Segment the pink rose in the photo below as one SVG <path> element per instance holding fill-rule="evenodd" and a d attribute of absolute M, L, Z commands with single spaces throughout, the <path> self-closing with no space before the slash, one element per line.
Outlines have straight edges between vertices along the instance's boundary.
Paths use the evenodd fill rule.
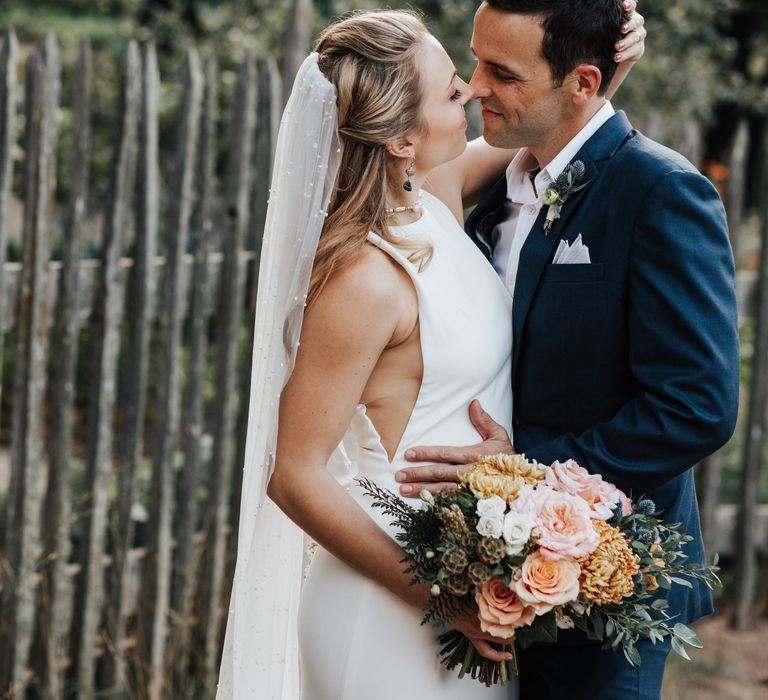
<path fill-rule="evenodd" d="M 622 515 L 626 516 L 631 515 L 633 511 L 631 499 L 621 490 L 610 482 L 603 481 L 603 488 L 606 494 L 604 499 L 608 502 L 613 503 L 613 508 L 615 508 L 616 504 L 621 503 L 622 509 Z"/>
<path fill-rule="evenodd" d="M 590 490 L 593 484 L 594 476 L 572 459 L 565 462 L 555 461 L 546 471 L 545 480 L 547 485 L 556 490 L 565 492 L 575 495 L 579 495 Z M 602 479 L 598 475 L 597 479 Z"/>
<path fill-rule="evenodd" d="M 514 590 L 507 587 L 500 577 L 491 577 L 478 590 L 476 594 L 476 600 L 479 610 L 478 615 L 480 622 L 481 630 L 501 639 L 509 639 L 514 636 L 516 628 L 529 625 L 533 620 L 536 614 L 535 609 L 524 604 Z"/>
<path fill-rule="evenodd" d="M 523 603 L 535 609 L 537 615 L 542 615 L 550 611 L 556 606 L 563 605 L 576 600 L 579 593 L 579 584 L 580 568 L 579 563 L 571 559 L 552 560 L 544 557 L 540 551 L 536 551 L 528 556 L 522 566 L 522 576 L 515 584 L 515 590 Z"/>
<path fill-rule="evenodd" d="M 526 494 L 528 502 L 525 507 L 533 510 L 535 525 L 533 533 L 537 540 L 537 544 L 543 556 L 552 560 L 567 558 L 582 560 L 594 551 L 600 542 L 600 538 L 591 521 L 591 512 L 586 502 L 579 497 L 544 486 L 537 488 Z"/>
<path fill-rule="evenodd" d="M 547 485 L 558 491 L 565 492 L 579 497 L 586 501 L 590 509 L 592 518 L 606 521 L 610 519 L 617 504 L 622 502 L 622 512 L 626 515 L 631 514 L 631 502 L 616 486 L 604 480 L 601 475 L 592 474 L 571 459 L 563 463 L 556 461 L 547 469 L 546 478 Z"/>

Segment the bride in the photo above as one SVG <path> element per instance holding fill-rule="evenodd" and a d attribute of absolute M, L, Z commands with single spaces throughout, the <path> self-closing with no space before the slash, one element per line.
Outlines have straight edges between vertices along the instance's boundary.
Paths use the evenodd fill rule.
<path fill-rule="evenodd" d="M 353 477 L 363 475 L 396 493 L 395 472 L 405 464 L 403 452 L 408 444 L 470 444 L 478 439 L 467 409 L 482 426 L 485 407 L 507 429 L 511 424 L 511 298 L 492 267 L 462 230 L 462 214 L 504 170 L 515 153 L 492 148 L 479 138 L 467 147 L 464 108 L 474 92 L 458 75 L 447 53 L 413 12 L 378 10 L 354 15 L 327 28 L 300 69 L 281 123 L 260 271 L 247 446 L 237 558 L 217 698 L 303 700 L 387 699 L 399 696 L 464 700 L 515 697 L 514 690 L 459 679 L 439 665 L 436 630 L 419 624 L 429 592 L 424 585 L 410 585 L 392 527 L 361 493 Z M 494 640 L 470 616 L 452 621 L 486 658 L 499 660 L 510 656 L 491 647 Z M 346 435 L 353 452 L 344 469 L 329 471 L 329 460 Z M 628 51 L 610 90 L 615 90 L 642 49 L 642 41 Z M 303 531 L 319 544 L 304 581 Z M 638 30 L 643 19 L 635 14 L 629 29 Z M 480 439 L 494 438 L 492 426 Z"/>

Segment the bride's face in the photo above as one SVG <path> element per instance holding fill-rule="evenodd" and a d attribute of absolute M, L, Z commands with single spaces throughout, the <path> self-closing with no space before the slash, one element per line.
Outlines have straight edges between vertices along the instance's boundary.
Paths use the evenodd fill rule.
<path fill-rule="evenodd" d="M 423 90 L 421 114 L 424 127 L 423 132 L 413 138 L 415 149 L 416 170 L 422 173 L 430 171 L 435 167 L 459 156 L 467 146 L 466 133 L 467 123 L 463 106 L 473 97 L 473 89 L 458 76 L 452 61 L 438 41 L 432 35 L 425 38 L 418 62 Z"/>

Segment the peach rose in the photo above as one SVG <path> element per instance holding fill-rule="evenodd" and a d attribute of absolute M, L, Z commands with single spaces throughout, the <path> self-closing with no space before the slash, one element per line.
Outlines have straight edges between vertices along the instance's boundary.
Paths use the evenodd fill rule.
<path fill-rule="evenodd" d="M 586 501 L 591 511 L 591 517 L 605 521 L 610 519 L 617 504 L 622 503 L 622 511 L 624 515 L 631 514 L 631 503 L 624 493 L 612 484 L 604 480 L 601 475 L 591 474 L 572 459 L 562 463 L 556 460 L 547 470 L 546 479 L 547 485 L 558 491 L 565 492 L 579 497 Z"/>
<path fill-rule="evenodd" d="M 533 607 L 538 615 L 542 615 L 550 611 L 556 606 L 567 604 L 575 600 L 579 593 L 580 565 L 572 559 L 551 560 L 542 556 L 541 552 L 537 551 L 528 556 L 522 566 L 522 576 L 515 584 L 515 590 L 523 604 Z"/>
<path fill-rule="evenodd" d="M 525 512 L 532 512 L 535 522 L 534 535 L 543 556 L 553 560 L 564 558 L 579 560 L 586 558 L 599 544 L 600 539 L 593 526 L 589 507 L 583 499 L 565 492 L 556 491 L 548 487 L 538 487 L 524 493 L 527 502 L 518 506 Z"/>
<path fill-rule="evenodd" d="M 514 591 L 506 586 L 500 577 L 491 577 L 478 590 L 476 594 L 476 600 L 479 610 L 478 616 L 482 630 L 496 637 L 503 639 L 510 639 L 514 636 L 516 628 L 529 625 L 533 620 L 536 614 L 534 608 L 526 606 Z"/>

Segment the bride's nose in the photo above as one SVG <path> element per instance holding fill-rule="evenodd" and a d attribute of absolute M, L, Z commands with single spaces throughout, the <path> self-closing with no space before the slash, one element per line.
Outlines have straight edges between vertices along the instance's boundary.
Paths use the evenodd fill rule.
<path fill-rule="evenodd" d="M 464 99 L 464 104 L 470 101 L 476 97 L 475 89 L 468 83 L 462 80 L 463 84 L 462 91 Z"/>

